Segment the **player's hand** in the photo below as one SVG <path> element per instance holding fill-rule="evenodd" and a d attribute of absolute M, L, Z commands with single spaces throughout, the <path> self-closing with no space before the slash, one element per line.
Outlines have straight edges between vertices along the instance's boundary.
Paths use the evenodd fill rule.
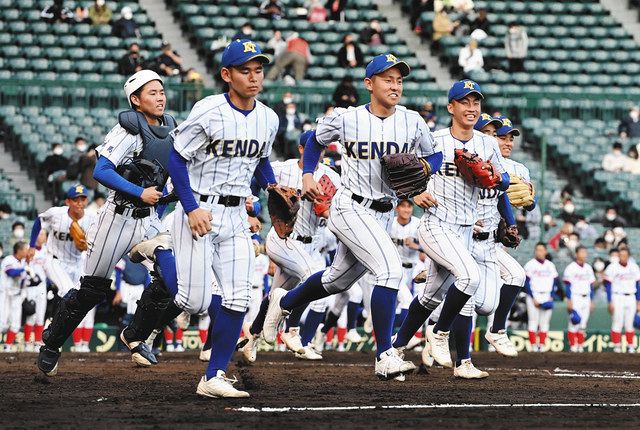
<path fill-rule="evenodd" d="M 247 212 L 251 212 L 254 210 L 253 199 L 252 197 L 248 197 L 245 202 L 245 208 Z"/>
<path fill-rule="evenodd" d="M 567 310 L 570 314 L 573 310 L 572 302 L 571 300 L 567 300 Z"/>
<path fill-rule="evenodd" d="M 611 314 L 613 314 L 614 310 L 614 307 L 612 303 L 609 303 L 608 306 L 608 312 Z"/>
<path fill-rule="evenodd" d="M 533 303 L 536 308 L 540 308 L 540 302 L 536 301 L 538 300 L 533 299 Z"/>
<path fill-rule="evenodd" d="M 323 194 L 317 183 L 313 177 L 313 173 L 307 173 L 303 175 L 302 181 L 303 185 L 302 192 L 302 197 L 310 201 L 314 201 L 319 195 Z"/>
<path fill-rule="evenodd" d="M 144 189 L 143 193 L 141 194 L 140 198 L 144 203 L 152 206 L 156 204 L 162 196 L 162 192 L 158 191 L 155 186 L 153 186 Z"/>
<path fill-rule="evenodd" d="M 476 234 L 480 233 L 482 232 L 482 228 L 484 225 L 482 221 L 483 220 L 477 220 L 473 227 L 473 233 Z"/>
<path fill-rule="evenodd" d="M 420 245 L 416 243 L 414 239 L 412 238 L 405 238 L 404 241 L 404 246 L 405 246 L 411 249 L 416 250 L 420 249 Z"/>
<path fill-rule="evenodd" d="M 323 212 L 323 213 L 318 216 L 325 219 L 328 219 L 330 215 L 330 211 L 329 209 Z"/>
<path fill-rule="evenodd" d="M 415 204 L 425 209 L 433 207 L 438 206 L 438 202 L 437 201 L 430 193 L 424 192 L 414 197 L 413 198 Z"/>
<path fill-rule="evenodd" d="M 211 212 L 205 209 L 201 208 L 197 208 L 188 214 L 188 220 L 194 239 L 197 239 L 198 236 L 202 237 L 208 233 L 212 230 L 211 223 L 213 217 Z"/>
<path fill-rule="evenodd" d="M 637 302 L 637 312 L 640 312 L 640 302 Z"/>
<path fill-rule="evenodd" d="M 250 226 L 250 230 L 252 233 L 256 233 L 260 231 L 262 227 L 261 223 L 257 217 L 248 217 L 248 219 Z"/>
<path fill-rule="evenodd" d="M 594 300 L 591 300 L 590 305 L 590 310 L 592 313 L 595 309 L 595 305 L 593 301 Z"/>
<path fill-rule="evenodd" d="M 30 247 L 32 248 L 29 248 L 26 259 L 27 263 L 29 263 L 34 258 L 36 250 L 34 247 Z"/>
<path fill-rule="evenodd" d="M 122 296 L 120 292 L 121 291 L 116 291 L 116 292 L 112 301 L 112 305 L 115 306 L 119 305 L 120 304 L 122 300 Z"/>

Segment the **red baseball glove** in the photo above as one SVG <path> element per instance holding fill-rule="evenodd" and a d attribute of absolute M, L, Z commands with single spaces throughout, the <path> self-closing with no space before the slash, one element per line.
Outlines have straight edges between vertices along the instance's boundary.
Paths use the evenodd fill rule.
<path fill-rule="evenodd" d="M 454 162 L 460 174 L 465 181 L 477 187 L 492 189 L 501 182 L 501 176 L 497 171 L 490 161 L 483 160 L 477 154 L 469 152 L 467 149 L 455 149 Z"/>
<path fill-rule="evenodd" d="M 318 184 L 324 194 L 318 196 L 314 201 L 314 205 L 313 208 L 314 212 L 317 216 L 321 216 L 324 213 L 330 208 L 332 199 L 335 194 L 337 190 L 336 187 L 328 176 L 325 174 L 319 179 Z"/>

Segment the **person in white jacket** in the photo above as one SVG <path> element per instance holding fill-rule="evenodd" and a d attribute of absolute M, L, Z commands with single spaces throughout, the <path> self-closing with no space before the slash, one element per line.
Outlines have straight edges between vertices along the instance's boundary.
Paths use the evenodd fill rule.
<path fill-rule="evenodd" d="M 465 76 L 468 77 L 469 73 L 473 71 L 479 70 L 483 70 L 484 64 L 483 56 L 481 51 L 478 47 L 478 43 L 476 39 L 471 39 L 468 45 L 462 48 L 461 48 L 458 59 L 458 63 L 460 67 L 462 67 Z"/>

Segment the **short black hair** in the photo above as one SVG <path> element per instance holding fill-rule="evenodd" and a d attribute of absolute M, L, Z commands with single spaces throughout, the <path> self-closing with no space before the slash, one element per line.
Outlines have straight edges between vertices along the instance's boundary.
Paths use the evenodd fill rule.
<path fill-rule="evenodd" d="M 81 136 L 77 136 L 74 141 L 74 144 L 81 140 L 85 141 L 86 143 L 86 139 L 85 138 Z"/>
<path fill-rule="evenodd" d="M 612 148 L 615 149 L 622 149 L 623 147 L 622 143 L 621 143 L 617 141 L 613 143 Z"/>
<path fill-rule="evenodd" d="M 12 230 L 16 228 L 14 227 L 20 226 L 25 227 L 24 223 L 20 221 L 17 221 L 13 223 L 11 228 Z"/>
<path fill-rule="evenodd" d="M 19 241 L 15 243 L 13 247 L 13 253 L 14 255 L 23 247 L 27 246 L 27 243 L 24 241 Z"/>
<path fill-rule="evenodd" d="M 547 248 L 547 244 L 544 242 L 540 241 L 536 243 L 535 247 L 539 246 L 543 246 L 546 250 Z"/>
<path fill-rule="evenodd" d="M 578 252 L 582 250 L 586 250 L 588 248 L 584 247 L 586 246 L 580 245 L 576 247 L 575 251 L 576 255 Z"/>
<path fill-rule="evenodd" d="M 51 146 L 51 148 L 52 150 L 59 146 L 63 146 L 62 145 L 61 143 L 53 143 Z"/>
<path fill-rule="evenodd" d="M 610 255 L 615 252 L 619 252 L 619 249 L 616 247 L 612 248 L 609 251 L 609 255 Z"/>

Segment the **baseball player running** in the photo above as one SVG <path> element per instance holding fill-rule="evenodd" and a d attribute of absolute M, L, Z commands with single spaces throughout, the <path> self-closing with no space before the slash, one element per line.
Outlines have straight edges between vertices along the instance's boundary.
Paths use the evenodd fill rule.
<path fill-rule="evenodd" d="M 268 256 L 276 265 L 272 289 L 281 288 L 289 291 L 312 275 L 325 267 L 325 262 L 319 251 L 323 241 L 319 231 L 321 222 L 329 216 L 330 202 L 317 203 L 307 200 L 302 200 L 300 206 L 291 236 L 285 239 L 280 238 L 273 227 L 267 234 L 265 247 Z M 272 164 L 277 183 L 296 189 L 303 189 L 303 156 L 308 137 L 313 134 L 310 130 L 301 135 L 298 147 L 300 158 Z M 287 321 L 287 330 L 282 334 L 281 339 L 289 350 L 295 353 L 297 358 L 314 360 L 323 358 L 311 346 L 302 342 L 300 320 L 307 305 L 304 305 L 292 312 Z M 243 358 L 248 363 L 255 362 L 258 342 L 267 309 L 268 298 L 265 298 L 265 303 L 249 329 L 249 341 L 243 348 Z M 324 316 L 326 301 L 321 299 L 313 302 L 306 319 L 304 332 L 312 338 Z M 316 181 L 328 181 L 334 189 L 340 186 L 340 176 L 328 166 L 319 163 L 313 175 Z"/>
<path fill-rule="evenodd" d="M 233 381 L 226 378 L 225 372 L 235 348 L 251 296 L 255 255 L 245 205 L 246 198 L 251 196 L 251 180 L 254 175 L 262 188 L 275 187 L 276 181 L 269 160 L 278 125 L 278 118 L 274 111 L 255 98 L 261 90 L 264 77 L 263 64 L 270 62 L 255 42 L 237 39 L 231 42 L 224 50 L 221 62 L 221 76 L 229 87 L 229 92 L 207 97 L 195 104 L 186 121 L 174 131 L 174 147 L 170 156 L 169 169 L 175 192 L 181 201 L 176 206 L 172 232 L 178 269 L 178 304 L 191 314 L 198 314 L 207 309 L 213 323 L 211 334 L 211 360 L 197 387 L 197 394 L 209 397 L 249 397 L 249 393 L 232 387 Z"/>
<path fill-rule="evenodd" d="M 3 352 L 12 352 L 13 344 L 20 329 L 22 314 L 22 303 L 26 295 L 28 276 L 25 270 L 28 247 L 26 243 L 22 241 L 17 241 L 13 247 L 13 254 L 5 257 L 0 265 L 1 274 L 0 281 L 5 294 L 3 306 L 2 320 L 0 322 L 0 333 L 7 332 Z"/>
<path fill-rule="evenodd" d="M 525 289 L 528 295 L 526 303 L 527 305 L 529 340 L 534 352 L 542 352 L 544 348 L 551 318 L 553 306 L 553 302 L 559 282 L 558 277 L 558 273 L 555 266 L 551 261 L 547 259 L 547 247 L 543 242 L 539 242 L 535 247 L 534 254 L 535 258 L 526 263 L 524 267 L 526 275 L 525 285 Z"/>
<path fill-rule="evenodd" d="M 628 354 L 636 352 L 633 343 L 635 332 L 633 324 L 636 312 L 640 312 L 640 269 L 636 263 L 630 260 L 630 253 L 628 248 L 619 248 L 619 261 L 610 263 L 605 270 L 605 285 L 607 296 L 609 312 L 612 316 L 611 339 L 614 345 L 614 352 L 622 353 L 621 342 L 622 328 L 625 332 Z"/>
<path fill-rule="evenodd" d="M 30 260 L 29 265 L 33 273 L 34 281 L 40 280 L 40 282 L 27 288 L 27 299 L 32 300 L 35 304 L 35 312 L 31 315 L 27 316 L 24 325 L 24 339 L 26 352 L 35 352 L 42 344 L 42 335 L 43 331 L 47 305 L 47 288 L 46 284 L 47 278 L 44 266 L 47 259 L 47 255 L 46 246 L 47 236 L 46 232 L 41 231 L 36 242 L 36 252 Z M 34 333 L 34 342 L 31 341 L 31 334 Z"/>
<path fill-rule="evenodd" d="M 505 170 L 496 139 L 473 129 L 480 116 L 482 95 L 480 87 L 475 81 L 463 80 L 453 84 L 448 94 L 449 103 L 447 107 L 452 117 L 452 127 L 434 132 L 435 141 L 442 147 L 444 159 L 442 166 L 429 183 L 426 192 L 413 198 L 415 203 L 426 209 L 418 230 L 421 245 L 432 261 L 423 294 L 412 301 L 407 317 L 399 332 L 394 345 L 403 347 L 445 297 L 441 313 L 433 331 L 427 330 L 427 337 L 434 360 L 447 368 L 453 365 L 449 349 L 449 332 L 455 320 L 460 332 L 465 334 L 456 341 L 469 346 L 472 320 L 470 316 L 457 316 L 481 284 L 481 274 L 477 263 L 471 252 L 473 227 L 478 219 L 478 201 L 481 188 L 496 188 L 503 191 L 509 187 L 509 176 Z M 481 159 L 490 161 L 493 167 L 485 169 L 491 173 L 489 180 L 477 180 L 478 186 L 473 185 L 474 178 L 465 179 L 459 171 L 466 166 L 461 160 L 467 153 L 476 153 Z M 458 357 L 456 365 L 459 371 L 471 374 L 480 372 L 471 363 L 467 346 L 465 354 Z"/>
<path fill-rule="evenodd" d="M 79 281 L 86 258 L 87 241 L 80 238 L 74 239 L 71 232 L 71 226 L 75 221 L 83 231 L 88 231 L 95 218 L 93 214 L 86 213 L 84 209 L 87 204 L 87 188 L 79 184 L 70 188 L 67 193 L 64 206 L 53 207 L 42 213 L 37 217 L 32 228 L 30 242 L 29 259 L 33 260 L 37 252 L 37 243 L 41 230 L 47 233 L 46 258 L 44 268 L 46 275 L 57 288 L 60 297 L 64 297 Z M 89 352 L 88 344 L 92 334 L 95 312 L 95 307 L 88 311 L 73 332 L 73 339 L 76 352 Z"/>
<path fill-rule="evenodd" d="M 109 196 L 98 217 L 87 232 L 88 253 L 79 289 L 72 288 L 65 296 L 43 336 L 44 344 L 38 358 L 38 368 L 49 376 L 56 375 L 61 345 L 91 309 L 103 300 L 112 283 L 110 276 L 117 262 L 137 244 L 148 238 L 159 237 L 151 252 L 167 285 L 155 279 L 142 295 L 132 322 L 121 334 L 120 338 L 132 353 L 132 360 L 143 367 L 156 364 L 157 360 L 144 341 L 156 325 L 159 313 L 165 310 L 174 292 L 166 290 L 175 284 L 175 261 L 166 235 L 159 235 L 163 230 L 156 210 L 167 176 L 165 172 L 172 139 L 168 132 L 175 127 L 175 120 L 164 112 L 166 100 L 162 78 L 151 70 L 142 70 L 130 77 L 124 84 L 124 92 L 132 109 L 119 114 L 118 122 L 107 135 L 103 144 L 96 149 L 99 155 L 93 177 L 111 190 Z"/>
<path fill-rule="evenodd" d="M 412 153 L 421 158 L 427 175 L 439 170 L 442 155 L 424 121 L 417 113 L 399 105 L 403 80 L 410 72 L 408 65 L 391 54 L 382 54 L 373 58 L 366 68 L 364 84 L 371 96 L 370 103 L 345 110 L 336 109 L 333 114 L 320 122 L 314 136 L 307 142 L 303 163 L 303 197 L 313 199 L 321 194 L 313 175 L 323 147 L 335 141 L 342 143 L 342 186 L 334 196 L 327 227 L 338 237 L 339 243 L 333 263 L 328 269 L 310 276 L 305 283 L 287 293 L 284 289 L 273 289 L 264 328 L 264 337 L 267 342 L 273 343 L 283 318 L 298 306 L 349 289 L 368 270 L 376 277 L 371 299 L 372 318 L 377 342 L 375 374 L 384 379 L 400 377 L 415 370 L 414 364 L 403 360 L 391 343 L 397 296 L 403 277 L 402 263 L 396 247 L 388 233 L 393 217 L 393 208 L 397 198 L 383 172 L 381 158 L 387 154 Z"/>
<path fill-rule="evenodd" d="M 567 310 L 569 313 L 568 336 L 571 352 L 583 352 L 583 346 L 585 338 L 585 333 L 590 314 L 593 307 L 592 301 L 593 295 L 593 285 L 596 280 L 593 269 L 587 262 L 587 249 L 583 246 L 578 246 L 575 251 L 575 260 L 566 267 L 563 276 L 563 280 L 565 287 L 565 293 L 567 300 Z"/>

